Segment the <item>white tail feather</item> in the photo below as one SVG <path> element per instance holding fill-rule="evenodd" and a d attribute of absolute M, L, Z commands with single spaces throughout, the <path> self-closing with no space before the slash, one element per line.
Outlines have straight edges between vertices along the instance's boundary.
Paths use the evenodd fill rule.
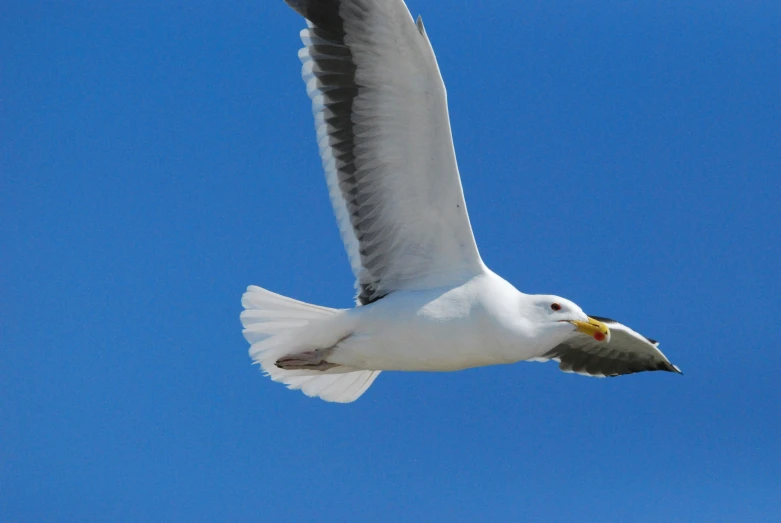
<path fill-rule="evenodd" d="M 357 370 L 349 367 L 337 366 L 324 371 L 318 370 L 287 370 L 278 368 L 275 364 L 278 359 L 306 347 L 325 348 L 329 346 L 328 340 L 337 340 L 346 333 L 333 330 L 337 327 L 328 321 L 343 311 L 306 303 L 274 293 L 256 286 L 249 286 L 242 298 L 242 304 L 245 309 L 241 314 L 244 336 L 251 345 L 249 354 L 271 379 L 285 384 L 292 389 L 299 389 L 307 395 L 320 398 L 327 401 L 346 403 L 354 401 L 364 393 L 376 378 L 380 371 Z M 324 340 L 319 347 L 318 340 Z"/>

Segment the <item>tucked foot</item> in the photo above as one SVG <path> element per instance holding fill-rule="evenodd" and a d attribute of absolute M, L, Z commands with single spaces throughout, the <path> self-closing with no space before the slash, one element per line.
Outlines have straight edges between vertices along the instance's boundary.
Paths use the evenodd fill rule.
<path fill-rule="evenodd" d="M 278 368 L 286 370 L 315 370 L 324 371 L 337 366 L 324 360 L 331 351 L 331 347 L 327 349 L 320 349 L 302 352 L 281 357 L 274 363 Z"/>

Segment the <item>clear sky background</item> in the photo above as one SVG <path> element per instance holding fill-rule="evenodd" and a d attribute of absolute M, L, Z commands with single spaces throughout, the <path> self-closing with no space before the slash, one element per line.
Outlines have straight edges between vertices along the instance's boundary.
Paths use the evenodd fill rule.
<path fill-rule="evenodd" d="M 472 223 L 485 263 L 525 292 L 564 294 L 592 314 L 613 317 L 662 342 L 662 348 L 685 376 L 657 372 L 603 380 L 563 374 L 553 364 L 525 363 L 451 373 L 384 373 L 356 404 L 328 404 L 272 383 L 250 364 L 238 317 L 242 291 L 250 283 L 323 306 L 350 307 L 354 283 L 332 216 L 315 143 L 312 119 L 296 55 L 303 21 L 281 1 L 217 2 L 5 2 L 0 10 L 0 309 L 0 520 L 5 521 L 589 521 L 769 521 L 781 514 L 781 251 L 779 239 L 781 188 L 781 3 L 773 1 L 594 2 L 410 1 L 412 14 L 422 13 L 447 85 L 454 137 Z"/>

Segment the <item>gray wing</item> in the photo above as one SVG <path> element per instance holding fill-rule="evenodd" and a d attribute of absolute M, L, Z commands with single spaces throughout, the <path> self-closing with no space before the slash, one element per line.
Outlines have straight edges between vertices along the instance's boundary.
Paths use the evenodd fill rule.
<path fill-rule="evenodd" d="M 402 0 L 286 0 L 287 4 L 308 20 L 309 27 L 300 33 L 305 47 L 299 52 L 308 93 L 312 100 L 317 137 L 329 192 L 343 241 L 355 276 L 359 304 L 370 303 L 395 290 L 429 288 L 459 283 L 484 270 L 471 230 L 452 142 L 445 90 L 436 60 L 420 19 L 416 25 Z"/>
<path fill-rule="evenodd" d="M 609 377 L 645 371 L 655 371 L 660 370 L 681 373 L 680 369 L 671 363 L 658 348 L 659 343 L 643 336 L 622 324 L 607 318 L 592 316 L 594 318 L 607 324 L 610 329 L 611 334 L 609 343 L 599 342 L 586 334 L 576 333 L 570 338 L 536 360 L 558 360 L 561 371 L 596 377 Z"/>

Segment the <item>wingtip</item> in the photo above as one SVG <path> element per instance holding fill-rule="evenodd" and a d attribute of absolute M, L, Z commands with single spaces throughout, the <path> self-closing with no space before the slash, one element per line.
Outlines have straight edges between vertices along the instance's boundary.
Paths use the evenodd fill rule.
<path fill-rule="evenodd" d="M 679 374 L 679 375 L 683 375 L 684 374 L 677 365 L 670 364 L 671 367 L 673 372 Z"/>
<path fill-rule="evenodd" d="M 423 22 L 422 17 L 423 16 L 419 15 L 415 23 L 421 35 L 425 36 L 426 34 L 425 28 Z"/>

